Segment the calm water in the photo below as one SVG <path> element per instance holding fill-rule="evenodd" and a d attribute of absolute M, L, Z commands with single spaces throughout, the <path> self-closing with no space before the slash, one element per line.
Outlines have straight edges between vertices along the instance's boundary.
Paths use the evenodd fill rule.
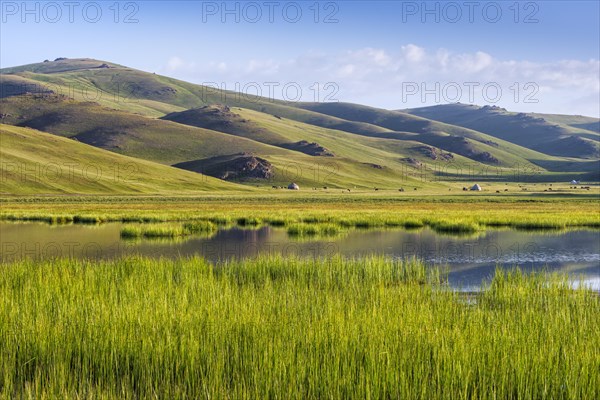
<path fill-rule="evenodd" d="M 564 272 L 578 278 L 582 277 L 585 283 L 600 291 L 600 231 L 587 230 L 563 232 L 526 232 L 510 230 L 489 230 L 473 236 L 463 237 L 440 235 L 428 229 L 415 231 L 399 230 L 353 230 L 339 237 L 304 241 L 289 237 L 284 229 L 268 227 L 252 230 L 245 230 L 236 228 L 221 230 L 209 238 L 191 238 L 183 241 L 155 240 L 125 241 L 120 238 L 121 224 L 85 225 L 50 225 L 39 223 L 0 223 L 0 261 L 8 261 L 25 258 L 40 259 L 61 256 L 80 258 L 106 259 L 131 254 L 139 254 L 151 257 L 172 257 L 200 255 L 214 261 L 232 258 L 242 258 L 262 254 L 276 253 L 314 257 L 324 257 L 338 253 L 350 257 L 375 253 L 398 257 L 417 256 L 433 264 L 448 265 L 450 272 L 449 279 L 452 286 L 466 290 L 476 290 L 482 281 L 490 277 L 497 266 L 510 267 L 517 265 L 526 270 L 545 269 Z"/>

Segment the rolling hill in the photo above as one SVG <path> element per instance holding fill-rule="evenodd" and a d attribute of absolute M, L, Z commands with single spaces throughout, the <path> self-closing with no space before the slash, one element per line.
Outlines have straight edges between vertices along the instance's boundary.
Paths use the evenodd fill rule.
<path fill-rule="evenodd" d="M 266 179 L 243 179 L 244 183 L 259 183 L 264 186 L 286 184 L 293 180 L 305 186 L 329 185 L 343 187 L 354 186 L 371 187 L 374 181 L 394 187 L 399 182 L 413 180 L 402 176 L 402 168 L 373 168 L 368 161 L 377 157 L 382 151 L 374 149 L 361 156 L 358 160 L 351 157 L 338 157 L 333 160 L 316 157 L 281 146 L 272 144 L 267 139 L 263 142 L 240 130 L 237 135 L 187 125 L 165 120 L 152 118 L 104 107 L 92 102 L 80 102 L 56 95 L 23 95 L 2 99 L 3 123 L 38 129 L 121 154 L 170 165 L 177 165 L 185 168 L 187 162 L 194 161 L 193 171 L 198 171 L 198 165 L 205 164 L 215 157 L 227 157 L 233 159 L 242 154 L 247 154 L 268 160 L 273 165 L 273 174 Z M 297 135 L 290 143 L 296 142 L 301 138 L 312 138 L 310 134 L 298 128 L 293 128 Z M 221 177 L 230 166 L 223 164 L 224 171 L 218 171 L 213 168 L 206 170 L 213 176 Z M 267 114 L 255 112 L 259 121 L 276 118 Z M 255 124 L 247 123 L 260 132 L 269 132 Z M 316 131 L 322 128 L 306 126 Z M 280 130 L 289 131 L 285 126 Z"/>
<path fill-rule="evenodd" d="M 302 103 L 300 107 L 325 114 L 354 121 L 384 127 L 390 131 L 376 134 L 376 136 L 404 140 L 408 139 L 418 141 L 468 158 L 485 164 L 509 166 L 522 165 L 520 166 L 530 165 L 530 161 L 546 159 L 545 155 L 537 152 L 533 152 L 526 148 L 521 148 L 505 141 L 500 141 L 486 134 L 461 127 L 442 123 L 404 113 L 348 103 Z"/>
<path fill-rule="evenodd" d="M 600 133 L 600 119 L 578 115 L 549 114 L 530 113 L 528 114 L 536 118 L 542 118 L 551 123 L 569 126 L 573 128 L 581 129 L 590 131 Z"/>
<path fill-rule="evenodd" d="M 184 194 L 203 192 L 248 192 L 254 189 L 217 179 L 140 159 L 120 155 L 69 139 L 31 129 L 0 124 L 0 157 L 2 161 L 0 168 L 1 177 L 0 193 L 5 194 Z"/>
<path fill-rule="evenodd" d="M 482 107 L 457 103 L 405 110 L 408 113 L 422 117 L 480 131 L 501 139 L 551 155 L 592 159 L 600 157 L 600 134 L 597 130 L 598 120 L 594 122 L 592 118 L 541 114 L 531 114 L 510 112 L 502 108 L 491 106 Z"/>
<path fill-rule="evenodd" d="M 531 131 L 541 139 L 520 140 L 502 130 L 496 131 L 481 120 L 476 127 L 454 115 L 466 109 L 430 112 L 425 109 L 393 111 L 346 103 L 292 103 L 222 91 L 104 61 L 89 59 L 62 59 L 0 70 L 0 123 L 37 129 L 127 156 L 207 174 L 226 180 L 260 186 L 285 185 L 293 180 L 304 186 L 363 187 L 434 186 L 447 185 L 446 180 L 470 181 L 474 179 L 513 179 L 523 169 L 549 175 L 544 179 L 591 176 L 597 168 L 597 136 L 593 119 L 575 116 L 531 117 L 544 120 L 546 125 L 559 126 L 561 134 L 549 130 Z M 502 124 L 493 113 L 489 117 L 490 124 Z M 557 155 L 555 140 L 561 141 Z"/>

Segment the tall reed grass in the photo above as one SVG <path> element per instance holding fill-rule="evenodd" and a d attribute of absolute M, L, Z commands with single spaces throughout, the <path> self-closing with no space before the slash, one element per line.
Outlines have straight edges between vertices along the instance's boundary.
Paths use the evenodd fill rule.
<path fill-rule="evenodd" d="M 286 210 L 287 204 L 275 204 L 269 209 L 243 207 L 238 204 L 224 211 L 214 211 L 201 208 L 197 210 L 183 202 L 179 204 L 171 204 L 169 209 L 157 206 L 135 205 L 130 209 L 126 210 L 97 203 L 86 210 L 74 211 L 52 209 L 44 211 L 34 208 L 27 210 L 23 204 L 4 206 L 0 214 L 0 221 L 38 221 L 52 224 L 75 223 L 134 222 L 142 223 L 208 221 L 220 226 L 234 223 L 243 227 L 258 227 L 264 224 L 273 226 L 286 227 L 296 224 L 321 224 L 336 225 L 342 228 L 387 228 L 391 227 L 412 228 L 429 227 L 440 232 L 472 233 L 486 228 L 505 227 L 526 230 L 547 230 L 585 228 L 600 229 L 600 215 L 597 211 L 597 203 L 534 204 L 530 205 L 516 204 L 503 204 L 499 207 L 490 204 L 487 208 L 481 205 L 466 203 L 462 205 L 438 203 L 430 204 L 417 204 L 411 207 L 391 209 L 383 205 L 379 207 L 365 205 L 366 210 L 356 209 L 347 205 L 332 209 L 324 208 Z"/>
<path fill-rule="evenodd" d="M 217 226 L 213 222 L 200 220 L 185 223 L 183 224 L 168 224 L 162 223 L 124 226 L 120 232 L 120 236 L 125 239 L 146 238 L 175 238 L 193 235 L 206 234 L 210 234 L 217 230 Z"/>
<path fill-rule="evenodd" d="M 38 263 L 26 261 L 0 265 L 0 398 L 96 398 L 115 399 L 278 398 L 287 399 L 342 398 L 502 399 L 507 398 L 595 399 L 600 397 L 600 297 L 583 289 L 572 289 L 563 278 L 498 271 L 489 286 L 472 302 L 446 288 L 440 273 L 417 260 L 402 261 L 376 257 L 349 260 L 264 257 L 212 265 L 202 259 L 154 260 L 133 257 L 111 261 L 52 260 Z"/>

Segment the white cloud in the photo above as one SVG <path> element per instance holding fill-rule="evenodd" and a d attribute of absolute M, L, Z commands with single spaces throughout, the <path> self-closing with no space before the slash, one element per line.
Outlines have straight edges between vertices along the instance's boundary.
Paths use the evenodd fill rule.
<path fill-rule="evenodd" d="M 225 82 L 228 88 L 233 88 L 237 82 L 279 82 L 282 86 L 291 82 L 299 84 L 304 90 L 304 100 L 311 101 L 313 93 L 308 89 L 315 83 L 322 85 L 332 81 L 340 88 L 336 99 L 388 108 L 403 108 L 423 106 L 423 98 L 418 95 L 403 99 L 402 92 L 405 84 L 412 82 L 429 89 L 450 84 L 460 84 L 464 89 L 464 95 L 457 101 L 470 102 L 466 83 L 475 82 L 480 88 L 489 83 L 498 84 L 502 89 L 502 97 L 495 104 L 513 110 L 598 115 L 600 111 L 600 61 L 595 59 L 587 60 L 558 60 L 550 62 L 538 62 L 526 60 L 503 60 L 483 51 L 471 53 L 456 53 L 448 49 L 437 49 L 427 50 L 414 44 L 405 44 L 395 53 L 379 48 L 365 48 L 330 54 L 310 52 L 288 60 L 264 59 L 238 60 L 225 62 L 221 60 L 189 63 L 176 56 L 169 59 L 165 68 L 167 72 L 179 73 L 198 83 L 209 81 Z M 539 89 L 533 98 L 537 99 L 537 103 L 526 103 L 523 98 L 535 90 L 524 86 L 531 82 Z M 490 104 L 482 93 L 472 101 L 479 104 Z M 425 105 L 437 103 L 433 95 L 425 98 Z M 438 103 L 445 103 L 451 100 L 441 97 Z"/>
<path fill-rule="evenodd" d="M 176 56 L 173 56 L 168 60 L 167 65 L 167 69 L 173 71 L 177 70 L 178 69 L 182 66 L 184 65 L 184 61 L 180 58 Z"/>
<path fill-rule="evenodd" d="M 339 75 L 342 77 L 351 77 L 355 71 L 356 67 L 352 64 L 348 64 L 343 66 L 342 66 L 339 71 Z"/>
<path fill-rule="evenodd" d="M 413 44 L 409 44 L 401 47 L 404 54 L 405 59 L 409 62 L 414 63 L 419 63 L 424 59 L 425 55 L 425 50 L 422 48 Z"/>
<path fill-rule="evenodd" d="M 442 70 L 446 69 L 448 65 L 450 54 L 449 50 L 443 49 L 438 49 L 436 53 L 437 64 L 438 63 Z"/>
<path fill-rule="evenodd" d="M 170 72 L 185 71 L 190 71 L 194 70 L 196 66 L 195 62 L 187 62 L 180 57 L 176 56 L 172 56 L 168 61 L 165 69 Z"/>
<path fill-rule="evenodd" d="M 352 51 L 348 52 L 350 57 L 360 59 L 367 63 L 382 67 L 388 66 L 391 60 L 390 56 L 382 49 L 366 48 L 356 51 Z"/>
<path fill-rule="evenodd" d="M 474 54 L 462 54 L 455 57 L 456 67 L 465 71 L 470 72 L 479 72 L 494 66 L 494 61 L 490 55 L 483 52 L 479 51 Z"/>

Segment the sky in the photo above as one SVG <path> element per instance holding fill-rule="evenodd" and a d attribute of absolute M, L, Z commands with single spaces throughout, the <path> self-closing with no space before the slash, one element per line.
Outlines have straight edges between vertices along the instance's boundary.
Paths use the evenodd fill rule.
<path fill-rule="evenodd" d="M 590 1 L 246 1 L 234 2 L 212 1 L 111 1 L 69 1 L 39 2 L 1 1 L 0 64 L 2 68 L 38 62 L 59 57 L 85 57 L 108 61 L 196 83 L 291 101 L 344 101 L 391 109 L 401 109 L 457 102 L 500 106 L 510 110 L 600 116 L 600 1 Z"/>

